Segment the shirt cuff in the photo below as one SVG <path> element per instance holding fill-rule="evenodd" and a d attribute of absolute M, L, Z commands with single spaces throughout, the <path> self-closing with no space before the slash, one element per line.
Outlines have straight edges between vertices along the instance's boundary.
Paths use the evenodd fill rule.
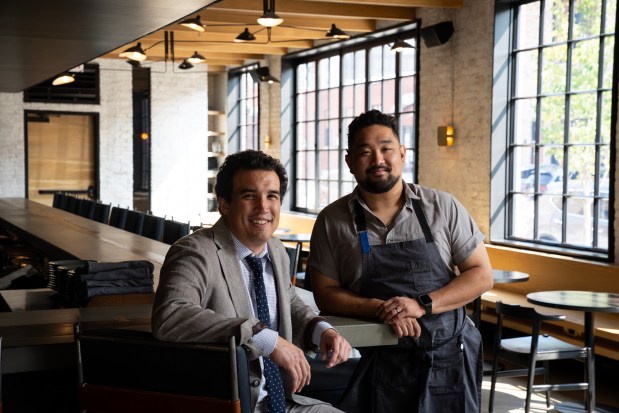
<path fill-rule="evenodd" d="M 313 332 L 312 333 L 312 342 L 315 346 L 319 346 L 320 344 L 320 339 L 322 334 L 327 330 L 333 328 L 328 322 L 324 321 L 319 321 L 314 328 Z"/>
<path fill-rule="evenodd" d="M 267 328 L 262 330 L 258 333 L 252 336 L 251 340 L 262 350 L 264 356 L 268 357 L 272 353 L 275 348 L 277 341 L 278 336 L 278 332 Z"/>

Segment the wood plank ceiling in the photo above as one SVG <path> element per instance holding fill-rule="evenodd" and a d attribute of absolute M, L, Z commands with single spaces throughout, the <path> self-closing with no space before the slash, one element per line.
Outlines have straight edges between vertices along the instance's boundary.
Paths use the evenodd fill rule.
<path fill-rule="evenodd" d="M 275 11 L 285 21 L 279 26 L 272 28 L 270 41 L 256 20 L 263 14 L 263 1 L 258 0 L 189 0 L 62 0 L 51 2 L 47 0 L 2 0 L 0 7 L 0 92 L 18 92 L 74 67 L 98 57 L 119 58 L 118 54 L 139 41 L 148 54 L 145 63 L 164 59 L 165 51 L 164 32 L 173 32 L 175 64 L 197 52 L 205 56 L 210 71 L 222 71 L 262 59 L 267 55 L 282 55 L 329 41 L 325 36 L 332 24 L 353 36 L 415 19 L 417 7 L 448 8 L 460 8 L 464 0 L 276 0 Z M 199 16 L 206 27 L 204 32 L 194 31 L 178 24 L 184 19 Z M 255 42 L 235 43 L 234 39 L 246 27 L 256 36 Z"/>

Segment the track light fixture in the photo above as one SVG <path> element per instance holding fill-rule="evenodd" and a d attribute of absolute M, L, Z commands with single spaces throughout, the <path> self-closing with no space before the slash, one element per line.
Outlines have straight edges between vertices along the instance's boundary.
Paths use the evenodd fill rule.
<path fill-rule="evenodd" d="M 123 57 L 140 62 L 146 60 L 146 54 L 144 50 L 142 49 L 141 44 L 139 41 L 136 46 L 133 46 L 127 49 L 118 55 L 121 57 Z"/>
<path fill-rule="evenodd" d="M 239 34 L 234 40 L 234 42 L 241 42 L 252 41 L 256 40 L 256 38 L 251 32 L 250 33 L 248 28 L 245 28 L 244 31 Z"/>
<path fill-rule="evenodd" d="M 396 37 L 396 38 L 393 45 L 392 44 L 391 51 L 393 51 L 398 53 L 400 52 L 406 48 L 413 48 L 413 46 L 398 37 Z"/>
<path fill-rule="evenodd" d="M 340 29 L 334 24 L 332 24 L 331 29 L 326 33 L 326 37 L 331 37 L 337 39 L 346 39 L 350 38 L 350 36 Z"/>
<path fill-rule="evenodd" d="M 192 65 L 189 61 L 188 63 L 188 59 L 184 59 L 180 65 L 177 67 L 180 69 L 185 70 L 193 68 L 193 63 Z"/>
<path fill-rule="evenodd" d="M 66 84 L 74 82 L 75 80 L 74 74 L 69 73 L 65 72 L 56 77 L 52 82 L 52 86 L 57 86 Z"/>
<path fill-rule="evenodd" d="M 278 16 L 275 12 L 275 0 L 263 0 L 263 14 L 260 18 L 256 19 L 259 24 L 265 27 L 274 27 L 281 24 L 284 20 Z"/>
<path fill-rule="evenodd" d="M 183 20 L 180 24 L 193 30 L 201 32 L 204 32 L 205 30 L 206 25 L 201 22 L 200 17 L 199 15 L 194 18 L 190 18 Z"/>
<path fill-rule="evenodd" d="M 188 62 L 192 64 L 198 64 L 203 62 L 206 60 L 204 56 L 195 51 L 193 55 L 185 60 Z"/>

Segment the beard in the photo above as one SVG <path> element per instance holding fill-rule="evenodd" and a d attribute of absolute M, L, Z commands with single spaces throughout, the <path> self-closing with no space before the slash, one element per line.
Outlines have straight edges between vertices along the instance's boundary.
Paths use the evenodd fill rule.
<path fill-rule="evenodd" d="M 392 189 L 401 178 L 400 176 L 395 176 L 391 174 L 392 169 L 385 165 L 380 165 L 378 166 L 369 168 L 366 172 L 367 176 L 365 180 L 361 181 L 358 181 L 358 185 L 367 192 L 375 194 L 380 194 L 385 193 Z M 374 170 L 380 168 L 381 168 L 388 172 L 388 174 L 386 178 L 378 180 L 373 180 L 370 173 Z"/>

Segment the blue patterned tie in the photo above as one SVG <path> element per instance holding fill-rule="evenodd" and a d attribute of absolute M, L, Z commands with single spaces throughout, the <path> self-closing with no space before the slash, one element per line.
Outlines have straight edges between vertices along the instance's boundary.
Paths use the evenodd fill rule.
<path fill-rule="evenodd" d="M 285 413 L 285 398 L 283 385 L 281 375 L 278 366 L 266 357 L 263 357 L 264 373 L 268 395 L 267 400 L 268 413 Z M 258 314 L 258 318 L 270 328 L 271 327 L 269 309 L 263 275 L 262 259 L 254 256 L 247 256 L 246 259 L 254 275 L 254 285 Z"/>

